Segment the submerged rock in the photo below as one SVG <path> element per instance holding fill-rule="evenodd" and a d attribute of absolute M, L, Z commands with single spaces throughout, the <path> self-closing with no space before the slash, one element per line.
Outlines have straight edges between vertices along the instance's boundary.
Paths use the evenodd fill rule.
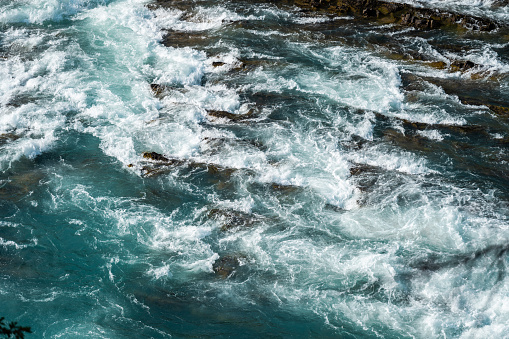
<path fill-rule="evenodd" d="M 209 211 L 208 216 L 210 218 L 218 220 L 222 223 L 221 230 L 224 231 L 229 231 L 240 228 L 247 228 L 251 227 L 256 223 L 257 219 L 256 217 L 250 214 L 243 212 L 228 209 L 224 209 L 214 208 Z"/>
<path fill-rule="evenodd" d="M 367 172 L 372 173 L 380 171 L 381 169 L 378 167 L 366 164 L 354 164 L 354 166 L 350 168 L 350 172 L 351 176 L 357 176 Z"/>
<path fill-rule="evenodd" d="M 0 199 L 14 201 L 20 200 L 28 195 L 37 188 L 40 182 L 44 177 L 43 173 L 37 170 L 27 172 L 13 175 L 9 176 L 7 180 L 0 180 Z"/>

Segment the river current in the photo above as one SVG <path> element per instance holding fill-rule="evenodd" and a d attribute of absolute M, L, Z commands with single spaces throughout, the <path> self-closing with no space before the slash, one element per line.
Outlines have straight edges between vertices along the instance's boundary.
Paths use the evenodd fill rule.
<path fill-rule="evenodd" d="M 303 10 L 289 3 L 258 1 L 32 0 L 0 0 L 0 316 L 33 329 L 27 338 L 313 337 L 368 338 L 505 338 L 509 332 L 509 38 L 509 8 L 503 1 L 407 0 L 398 2 L 489 18 L 502 26 L 494 32 L 425 30 Z"/>

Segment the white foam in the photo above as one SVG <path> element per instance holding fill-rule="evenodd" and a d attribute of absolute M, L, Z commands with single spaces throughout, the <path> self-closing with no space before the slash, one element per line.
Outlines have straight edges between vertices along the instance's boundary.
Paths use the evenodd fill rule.
<path fill-rule="evenodd" d="M 28 246 L 26 245 L 20 245 L 17 243 L 11 240 L 6 240 L 1 237 L 0 238 L 0 246 L 7 247 L 13 247 L 18 250 L 21 249 L 25 248 Z"/>
<path fill-rule="evenodd" d="M 11 133 L 21 137 L 20 139 L 10 142 L 5 146 L 0 159 L 0 169 L 23 156 L 32 158 L 51 148 L 55 140 L 55 132 L 64 125 L 66 118 L 64 113 L 70 110 L 81 108 L 86 97 L 75 94 L 79 91 L 70 87 L 70 80 L 80 73 L 79 71 L 64 71 L 64 66 L 67 60 L 66 55 L 62 52 L 49 47 L 38 59 L 26 60 L 16 57 L 1 61 L 0 77 L 11 80 L 0 83 L 0 133 Z M 31 99 L 25 104 L 24 96 L 37 98 L 42 97 L 36 105 Z M 57 98 L 56 102 L 52 102 L 53 98 Z M 51 110 L 47 105 L 51 102 Z M 9 33 L 17 34 L 13 30 Z"/>
<path fill-rule="evenodd" d="M 170 271 L 170 266 L 168 265 L 162 265 L 164 266 L 150 268 L 147 272 L 147 275 L 151 276 L 155 279 L 167 279 L 172 277 L 172 275 Z"/>
<path fill-rule="evenodd" d="M 339 46 L 316 50 L 304 44 L 293 44 L 288 47 L 296 49 L 300 53 L 307 54 L 324 64 L 328 70 L 334 71 L 335 75 L 303 69 L 298 70 L 290 68 L 289 72 L 294 71 L 297 75 L 290 78 L 281 75 L 273 74 L 260 68 L 251 73 L 257 83 L 252 85 L 252 89 L 258 91 L 264 91 L 280 92 L 284 90 L 293 90 L 309 94 L 320 94 L 330 99 L 352 107 L 380 112 L 396 111 L 402 108 L 404 97 L 399 88 L 401 82 L 398 67 L 394 64 L 372 56 L 363 52 Z"/>
<path fill-rule="evenodd" d="M 61 21 L 69 18 L 84 10 L 100 5 L 104 5 L 108 3 L 108 0 L 34 0 L 32 1 L 17 1 L 7 6 L 3 5 L 0 9 L 0 22 L 8 23 L 19 22 L 41 24 L 48 21 Z"/>
<path fill-rule="evenodd" d="M 501 5 L 501 1 L 497 0 L 398 0 L 395 2 L 406 3 L 418 7 L 435 8 L 460 12 L 462 13 L 476 16 L 489 17 L 499 20 L 508 21 L 509 19 L 509 10 L 507 5 Z"/>
<path fill-rule="evenodd" d="M 426 130 L 422 131 L 418 131 L 417 133 L 429 139 L 434 140 L 440 141 L 444 140 L 444 138 L 442 134 L 437 130 Z"/>
<path fill-rule="evenodd" d="M 172 9 L 160 8 L 155 11 L 156 15 L 156 22 L 163 28 L 178 31 L 193 31 L 198 32 L 218 29 L 231 22 L 247 20 L 263 20 L 265 16 L 252 16 L 244 17 L 221 6 L 207 7 L 204 7 L 199 6 L 194 9 L 193 15 L 187 15 L 183 19 L 184 12 L 177 9 Z"/>
<path fill-rule="evenodd" d="M 354 163 L 368 164 L 369 165 L 382 168 L 389 171 L 396 171 L 409 174 L 426 174 L 435 173 L 435 171 L 428 168 L 426 160 L 415 155 L 409 152 L 398 150 L 388 150 L 384 145 L 376 145 L 364 149 L 357 153 L 348 153 L 347 158 Z"/>

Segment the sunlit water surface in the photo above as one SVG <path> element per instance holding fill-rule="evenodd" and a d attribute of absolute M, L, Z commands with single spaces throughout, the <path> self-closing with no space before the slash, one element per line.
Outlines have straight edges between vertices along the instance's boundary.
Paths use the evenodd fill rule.
<path fill-rule="evenodd" d="M 301 337 L 402 337 L 502 338 L 509 332 L 509 278 L 507 273 L 509 241 L 508 121 L 481 105 L 468 105 L 426 78 L 432 77 L 446 83 L 478 81 L 463 92 L 491 89 L 485 97 L 501 106 L 509 104 L 507 41 L 488 35 L 465 38 L 467 49 L 439 49 L 455 37 L 439 32 L 400 37 L 388 27 L 358 26 L 350 17 L 309 16 L 295 8 L 248 2 L 182 2 L 179 6 L 148 9 L 146 0 L 38 0 L 0 2 L 0 315 L 32 328 L 34 338 Z M 393 35 L 400 50 L 417 52 L 436 60 L 468 59 L 480 66 L 474 71 L 452 72 L 390 57 L 370 42 L 381 40 L 379 34 Z M 419 5 L 455 8 L 507 22 L 507 9 L 489 1 L 419 1 Z M 177 161 L 170 165 L 142 157 L 143 152 L 155 152 Z M 163 93 L 152 91 L 150 84 L 160 84 Z M 247 118 L 224 118 L 225 112 Z"/>

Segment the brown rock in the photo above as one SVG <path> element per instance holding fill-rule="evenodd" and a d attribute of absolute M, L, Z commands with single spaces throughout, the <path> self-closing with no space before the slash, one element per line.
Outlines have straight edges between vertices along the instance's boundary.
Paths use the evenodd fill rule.
<path fill-rule="evenodd" d="M 169 162 L 169 159 L 160 154 L 159 154 L 155 152 L 145 152 L 142 154 L 143 158 L 144 158 L 156 161 Z"/>
<path fill-rule="evenodd" d="M 231 121 L 235 122 L 245 120 L 253 117 L 254 113 L 254 110 L 250 110 L 248 113 L 244 114 L 236 114 L 225 111 L 212 110 L 208 110 L 207 113 L 211 116 L 217 118 L 225 118 Z"/>

